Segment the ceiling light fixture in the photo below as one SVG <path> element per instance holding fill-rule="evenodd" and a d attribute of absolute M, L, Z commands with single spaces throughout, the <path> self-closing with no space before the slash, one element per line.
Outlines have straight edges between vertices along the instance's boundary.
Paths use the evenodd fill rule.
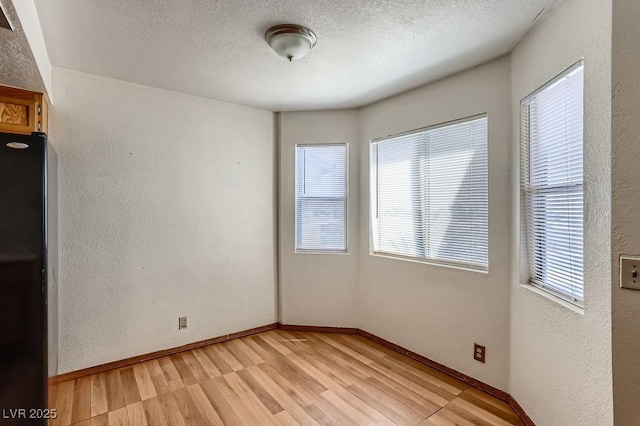
<path fill-rule="evenodd" d="M 317 38 L 314 32 L 307 28 L 299 25 L 291 24 L 285 24 L 272 27 L 265 34 L 265 38 L 267 42 L 277 54 L 291 61 L 299 59 L 306 55 L 316 44 Z"/>

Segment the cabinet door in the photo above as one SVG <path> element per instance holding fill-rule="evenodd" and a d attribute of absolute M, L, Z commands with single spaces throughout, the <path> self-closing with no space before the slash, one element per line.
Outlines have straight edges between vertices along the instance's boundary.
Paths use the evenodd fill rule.
<path fill-rule="evenodd" d="M 37 118 L 38 114 L 37 109 L 37 104 L 35 100 L 30 100 L 5 96 L 0 95 L 0 131 L 14 133 L 22 133 L 29 134 L 33 131 L 37 131 Z"/>

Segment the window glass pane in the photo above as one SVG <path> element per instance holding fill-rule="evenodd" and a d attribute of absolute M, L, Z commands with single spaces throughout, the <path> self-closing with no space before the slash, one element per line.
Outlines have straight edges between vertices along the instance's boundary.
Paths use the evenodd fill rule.
<path fill-rule="evenodd" d="M 382 140 L 372 144 L 372 176 L 373 238 L 374 252 L 391 254 L 426 260 L 470 267 L 486 271 L 488 264 L 487 120 L 486 116 L 440 126 Z"/>
<path fill-rule="evenodd" d="M 583 283 L 583 66 L 573 68 L 522 102 L 522 192 L 525 233 L 527 241 L 528 266 L 531 283 L 579 305 L 584 301 Z"/>
<path fill-rule="evenodd" d="M 296 147 L 296 251 L 329 251 L 346 252 L 347 148 L 345 143 L 341 145 L 308 145 Z"/>

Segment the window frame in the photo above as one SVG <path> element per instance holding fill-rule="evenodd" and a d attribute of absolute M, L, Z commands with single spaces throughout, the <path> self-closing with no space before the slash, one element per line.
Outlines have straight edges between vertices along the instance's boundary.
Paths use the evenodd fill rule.
<path fill-rule="evenodd" d="M 530 130 L 531 126 L 529 114 L 530 102 L 532 98 L 565 78 L 572 73 L 581 68 L 583 73 L 583 84 L 582 88 L 583 104 L 582 127 L 583 134 L 582 138 L 583 174 L 581 187 L 583 199 L 582 216 L 583 221 L 582 238 L 583 242 L 582 253 L 584 262 L 584 223 L 585 218 L 584 199 L 585 190 L 584 167 L 585 140 L 584 133 L 585 118 L 584 111 L 584 57 L 567 68 L 526 96 L 519 103 L 519 185 L 518 192 L 520 199 L 519 229 L 520 233 L 520 285 L 543 296 L 555 301 L 568 308 L 583 313 L 585 305 L 586 295 L 584 291 L 584 263 L 583 264 L 583 278 L 582 285 L 583 299 L 579 300 L 565 293 L 555 290 L 551 286 L 535 283 L 532 278 L 529 248 L 529 233 L 527 225 L 528 215 L 528 198 L 525 188 L 528 183 L 528 179 L 525 183 L 525 175 L 531 175 L 530 158 L 530 135 L 526 132 Z M 524 115 L 524 108 L 527 108 L 526 126 Z M 563 188 L 568 188 L 576 185 L 575 184 L 563 186 Z"/>
<path fill-rule="evenodd" d="M 489 114 L 486 112 L 469 116 L 419 128 L 369 140 L 369 155 L 368 159 L 369 171 L 369 255 L 372 256 L 405 261 L 427 265 L 436 266 L 484 274 L 488 274 L 491 261 L 490 251 L 489 206 L 490 202 L 489 177 L 490 172 L 489 163 Z M 372 169 L 373 152 L 372 148 L 374 145 L 387 140 L 410 135 L 485 118 L 487 122 L 486 147 L 487 167 L 486 165 L 487 174 L 487 261 L 486 266 L 477 263 L 448 260 L 441 260 L 427 257 L 421 258 L 375 250 L 375 217 L 378 211 L 377 192 L 378 185 L 377 181 L 378 177 L 377 169 L 374 177 Z M 376 179 L 375 187 L 373 180 Z"/>
<path fill-rule="evenodd" d="M 333 254 L 340 255 L 349 253 L 349 183 L 350 168 L 349 165 L 349 143 L 343 143 L 334 142 L 330 143 L 307 143 L 295 144 L 294 149 L 294 254 Z M 299 204 L 298 193 L 298 148 L 311 147 L 327 147 L 329 146 L 339 146 L 345 148 L 345 193 L 344 197 L 309 197 L 311 198 L 331 200 L 343 200 L 344 204 L 344 249 L 337 250 L 327 249 L 304 249 L 298 248 L 298 231 L 299 227 L 298 220 L 298 208 Z"/>

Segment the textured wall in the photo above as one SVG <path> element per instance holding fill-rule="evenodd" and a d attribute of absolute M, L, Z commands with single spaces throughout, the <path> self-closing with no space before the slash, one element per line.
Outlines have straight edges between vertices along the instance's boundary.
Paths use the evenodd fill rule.
<path fill-rule="evenodd" d="M 619 289 L 619 254 L 640 254 L 640 242 L 638 189 L 640 185 L 640 175 L 637 168 L 640 163 L 640 59 L 640 3 L 636 0 L 613 0 L 613 70 L 612 133 L 612 311 L 613 332 L 612 336 L 613 366 L 614 419 L 617 426 L 634 426 L 639 423 L 640 415 L 640 364 L 637 359 L 640 352 L 640 292 Z"/>
<path fill-rule="evenodd" d="M 42 79 L 35 59 L 26 36 L 11 0 L 0 0 L 2 6 L 10 23 L 12 24 L 13 31 L 11 31 L 0 27 L 0 84 L 23 88 L 41 92 L 45 92 L 45 86 Z"/>
<path fill-rule="evenodd" d="M 52 110 L 51 134 L 59 155 L 60 219 L 60 373 L 164 349 L 276 321 L 275 250 L 275 171 L 274 116 L 269 112 L 141 86 L 54 67 L 54 85 L 58 100 Z M 189 329 L 178 332 L 177 319 L 185 314 L 189 319 Z"/>
<path fill-rule="evenodd" d="M 510 110 L 509 57 L 497 60 L 421 88 L 361 109 L 360 166 L 360 205 L 359 308 L 361 312 L 361 328 L 502 389 L 507 389 L 509 354 L 509 231 L 510 203 L 509 180 Z M 369 139 L 475 115 L 489 113 L 489 270 L 487 274 L 369 255 Z M 473 359 L 473 342 L 487 346 L 487 364 L 481 364 Z"/>
<path fill-rule="evenodd" d="M 514 126 L 512 139 L 514 212 L 513 223 L 519 223 L 519 128 L 519 104 L 521 99 L 583 57 L 585 61 L 584 131 L 585 215 L 584 235 L 585 275 L 585 304 L 584 315 L 519 284 L 523 281 L 518 272 L 519 227 L 513 226 L 513 243 L 511 293 L 511 349 L 510 392 L 539 426 L 608 425 L 612 424 L 610 309 L 610 197 L 609 163 L 610 159 L 611 33 L 611 0 L 564 0 L 512 53 L 512 109 Z"/>
<path fill-rule="evenodd" d="M 282 308 L 281 315 L 283 323 L 292 324 L 353 327 L 357 326 L 356 297 L 358 278 L 357 272 L 358 246 L 358 201 L 359 197 L 358 172 L 358 129 L 357 112 L 352 110 L 335 111 L 280 113 L 280 275 Z M 320 143 L 349 143 L 348 241 L 348 254 L 295 254 L 295 144 Z"/>

